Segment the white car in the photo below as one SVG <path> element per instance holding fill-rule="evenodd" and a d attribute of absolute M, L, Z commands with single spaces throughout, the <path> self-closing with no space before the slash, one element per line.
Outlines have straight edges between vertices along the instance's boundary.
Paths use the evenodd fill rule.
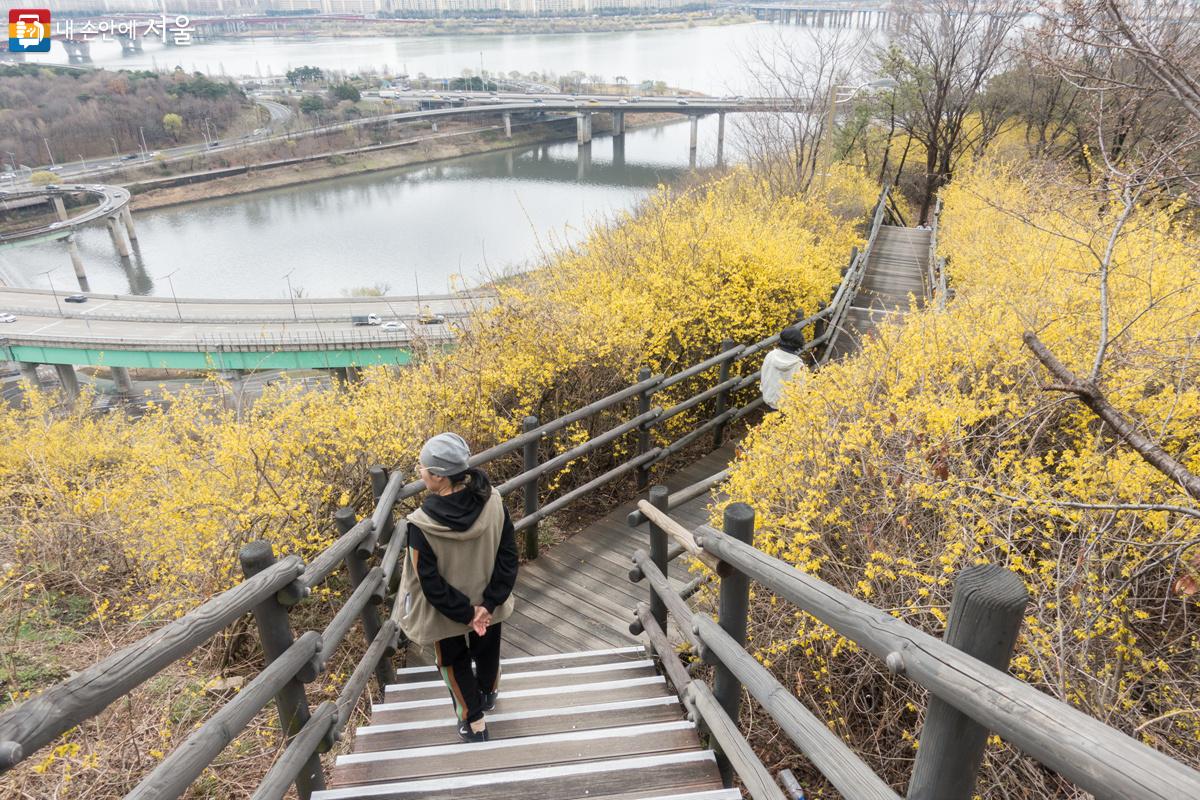
<path fill-rule="evenodd" d="M 402 322 L 393 320 L 382 323 L 381 330 L 406 330 L 407 326 Z"/>
<path fill-rule="evenodd" d="M 17 317 L 12 314 L 8 313 L 0 313 L 0 323 L 14 323 L 17 321 Z"/>

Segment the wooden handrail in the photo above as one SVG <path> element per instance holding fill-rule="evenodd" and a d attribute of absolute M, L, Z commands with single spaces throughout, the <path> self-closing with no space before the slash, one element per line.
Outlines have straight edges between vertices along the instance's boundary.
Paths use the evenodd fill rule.
<path fill-rule="evenodd" d="M 304 569 L 299 557 L 291 556 L 221 594 L 186 615 L 62 682 L 0 715 L 0 741 L 19 744 L 20 756 L 4 766 L 10 767 L 71 728 L 99 713 L 116 700 L 133 690 L 167 666 L 190 653 L 217 633 L 292 582 Z"/>
<path fill-rule="evenodd" d="M 728 569 L 722 566 L 717 559 L 700 547 L 690 531 L 667 514 L 659 510 L 645 500 L 640 500 L 637 505 L 639 510 L 647 519 L 660 527 L 669 535 L 691 556 L 701 561 L 713 572 L 719 574 L 723 571 L 727 573 Z"/>
<path fill-rule="evenodd" d="M 321 651 L 321 636 L 310 630 L 302 636 L 280 657 L 275 660 L 193 733 L 127 795 L 125 800 L 161 800 L 179 797 L 217 756 L 273 698 L 283 685 L 294 678 Z"/>
<path fill-rule="evenodd" d="M 1109 727 L 1069 705 L 1061 702 L 864 602 L 732 538 L 697 530 L 693 538 L 700 546 L 881 659 L 894 672 L 902 674 L 1098 798 L 1156 798 L 1160 800 L 1200 796 L 1200 773 Z"/>
<path fill-rule="evenodd" d="M 708 686 L 703 681 L 692 681 L 687 685 L 686 692 L 682 692 L 686 704 L 703 723 L 719 746 L 725 758 L 729 759 L 744 787 L 754 800 L 787 800 L 785 796 L 739 730 L 735 721 L 730 719 L 717 702 Z M 856 798 L 860 795 L 844 795 Z"/>
<path fill-rule="evenodd" d="M 865 800 L 900 800 L 899 796 L 863 762 L 853 752 L 846 743 L 779 683 L 770 672 L 734 641 L 712 619 L 702 615 L 693 615 L 694 631 L 712 655 L 730 670 L 812 763 L 844 797 Z"/>

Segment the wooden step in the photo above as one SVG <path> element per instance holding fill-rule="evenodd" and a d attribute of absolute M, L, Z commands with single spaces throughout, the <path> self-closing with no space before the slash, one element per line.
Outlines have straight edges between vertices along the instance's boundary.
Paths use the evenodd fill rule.
<path fill-rule="evenodd" d="M 534 656 L 526 656 L 501 659 L 502 673 L 507 676 L 524 671 L 551 669 L 568 666 L 584 666 L 593 664 L 610 663 L 619 660 L 641 660 L 646 658 L 645 649 L 641 646 L 624 647 Z M 396 669 L 397 683 L 388 686 L 387 690 L 392 690 L 405 683 L 429 681 L 438 677 L 437 667 L 430 665 Z"/>
<path fill-rule="evenodd" d="M 646 723 L 678 720 L 685 715 L 677 697 L 669 695 L 655 697 L 600 703 L 579 702 L 561 707 L 524 712 L 502 713 L 493 712 L 486 717 L 492 738 L 503 739 L 575 730 L 592 730 Z M 440 718 L 433 720 L 409 721 L 360 727 L 355 736 L 353 753 L 370 752 L 459 743 L 457 721 L 448 705 Z"/>
<path fill-rule="evenodd" d="M 553 708 L 571 703 L 599 703 L 660 696 L 668 692 L 664 676 L 653 675 L 646 677 L 621 679 L 554 687 L 501 690 L 494 713 L 499 714 Z M 453 701 L 448 692 L 443 691 L 440 696 L 428 699 L 379 704 L 372 706 L 372 723 L 377 724 L 440 719 L 453 710 Z"/>
<path fill-rule="evenodd" d="M 669 722 L 504 739 L 494 738 L 485 743 L 468 743 L 344 755 L 337 758 L 332 786 L 355 785 L 549 765 L 701 749 L 694 724 L 684 719 Z"/>
<path fill-rule="evenodd" d="M 313 800 L 465 800 L 570 800 L 574 798 L 601 798 L 613 796 L 648 798 L 690 790 L 722 788 L 713 752 L 701 750 L 530 768 L 457 775 L 428 779 L 336 788 L 313 793 Z"/>
<path fill-rule="evenodd" d="M 650 677 L 657 674 L 654 663 L 651 659 L 642 659 L 540 670 L 511 673 L 502 670 L 500 692 L 530 688 L 548 688 L 631 678 Z M 390 686 L 385 693 L 385 703 L 447 697 L 448 692 L 445 682 L 440 679 Z"/>

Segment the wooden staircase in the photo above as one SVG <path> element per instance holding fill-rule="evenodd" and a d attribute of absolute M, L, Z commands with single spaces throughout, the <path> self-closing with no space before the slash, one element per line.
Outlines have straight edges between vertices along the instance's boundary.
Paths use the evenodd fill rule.
<path fill-rule="evenodd" d="M 927 291 L 929 252 L 932 230 L 884 225 L 879 229 L 877 238 L 871 251 L 862 283 L 849 306 L 843 325 L 845 335 L 839 337 L 831 353 L 831 358 L 837 359 L 857 352 L 863 339 L 870 336 L 881 320 L 891 314 L 905 314 L 910 308 L 911 299 L 915 298 L 915 308 L 923 306 Z"/>
<path fill-rule="evenodd" d="M 451 699 L 435 667 L 425 666 L 397 670 L 398 683 L 387 687 L 383 703 L 373 706 L 371 724 L 357 730 L 352 754 L 338 756 L 328 790 L 313 794 L 314 800 L 386 799 L 391 800 L 508 800 L 515 797 L 530 800 L 738 800 L 738 790 L 723 789 L 713 752 L 702 748 L 695 727 L 641 646 L 503 659 L 500 692 L 495 710 L 487 715 L 490 742 L 473 744 L 459 742 Z"/>

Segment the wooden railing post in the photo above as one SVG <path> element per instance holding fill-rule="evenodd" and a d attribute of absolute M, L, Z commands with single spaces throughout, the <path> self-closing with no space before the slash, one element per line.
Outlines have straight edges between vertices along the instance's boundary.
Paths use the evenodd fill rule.
<path fill-rule="evenodd" d="M 719 417 L 725 412 L 728 406 L 730 391 L 726 390 L 717 394 L 714 417 Z M 726 427 L 725 422 L 717 425 L 714 429 L 712 450 L 718 449 L 722 446 Z M 723 383 L 729 380 L 732 363 L 732 359 L 727 359 L 720 362 L 718 384 Z M 736 345 L 733 340 L 726 338 L 721 342 L 721 352 L 732 350 Z"/>
<path fill-rule="evenodd" d="M 964 569 L 957 577 L 944 642 L 1000 670 L 1007 669 L 1029 598 L 1027 590 L 1019 577 L 1010 571 L 995 565 L 979 565 Z M 911 800 L 968 800 L 972 797 L 989 730 L 949 704 L 931 695 L 919 743 L 916 761 L 907 796 Z"/>
<path fill-rule="evenodd" d="M 814 323 L 813 341 L 819 341 L 824 335 L 826 328 L 826 317 L 821 317 Z M 826 304 L 822 301 L 817 303 L 817 313 L 820 313 L 825 310 Z"/>
<path fill-rule="evenodd" d="M 721 579 L 718 610 L 718 624 L 738 646 L 744 649 L 746 643 L 749 608 L 749 578 L 743 573 L 736 570 Z M 715 664 L 713 694 L 727 715 L 736 725 L 739 718 L 742 689 L 742 685 L 729 668 L 719 661 Z M 753 509 L 745 503 L 734 503 L 725 508 L 723 529 L 725 534 L 747 544 L 752 544 L 755 517 Z M 717 762 L 727 787 L 732 785 L 732 770 L 727 760 L 722 756 Z"/>
<path fill-rule="evenodd" d="M 642 455 L 650 450 L 650 429 L 644 426 L 638 430 L 638 455 Z M 652 391 L 648 389 L 638 394 L 638 417 L 650 411 L 652 399 Z M 644 491 L 649 483 L 649 467 L 639 467 L 636 471 L 636 488 L 638 492 Z M 650 378 L 651 372 L 649 368 L 643 366 L 638 373 L 638 383 L 644 382 Z"/>
<path fill-rule="evenodd" d="M 254 608 L 253 613 L 258 629 L 266 663 L 273 662 L 292 646 L 294 641 L 286 608 L 273 595 Z M 310 665 L 285 684 L 275 697 L 281 726 L 285 739 L 291 739 L 309 719 L 310 713 L 303 684 L 317 678 L 315 665 Z M 240 552 L 239 558 L 243 574 L 248 579 L 268 568 L 276 561 L 271 545 L 263 540 L 248 543 Z M 323 771 L 318 757 L 314 752 L 296 778 L 296 786 L 299 797 L 306 800 L 315 792 L 325 788 Z"/>
<path fill-rule="evenodd" d="M 539 479 L 534 479 L 525 484 L 523 491 L 524 514 L 528 516 L 537 512 L 539 507 Z M 529 561 L 535 560 L 538 556 L 539 547 L 538 538 L 538 524 L 534 523 L 524 529 L 525 558 Z M 538 467 L 539 439 L 532 439 L 523 446 L 523 472 L 528 472 Z M 537 428 L 540 420 L 535 416 L 529 416 L 524 419 L 523 426 L 523 431 L 527 433 Z"/>
<path fill-rule="evenodd" d="M 389 476 L 388 470 L 383 466 L 373 466 L 368 469 L 372 490 L 372 495 L 377 505 L 388 482 Z M 379 544 L 386 545 L 390 540 L 395 527 L 393 515 L 389 513 L 381 530 L 377 531 Z"/>
<path fill-rule="evenodd" d="M 357 548 L 352 548 L 344 559 L 351 585 L 351 592 L 363 581 L 369 571 L 367 561 L 358 553 Z M 373 642 L 382 625 L 378 607 L 373 601 L 365 605 L 360 616 L 367 645 Z M 381 698 L 387 685 L 396 683 L 396 673 L 390 657 L 384 657 L 374 669 L 379 688 Z M 347 507 L 337 509 L 334 516 L 335 524 L 340 534 L 344 534 L 354 527 L 357 521 L 354 509 Z"/>
<path fill-rule="evenodd" d="M 668 572 L 668 553 L 667 532 L 651 521 L 649 527 L 650 551 L 651 560 L 665 577 Z M 667 608 L 665 603 L 651 585 L 649 589 L 651 615 L 663 631 L 667 631 Z M 657 509 L 664 512 L 668 510 L 669 491 L 666 486 L 656 485 L 649 490 L 649 502 Z"/>

